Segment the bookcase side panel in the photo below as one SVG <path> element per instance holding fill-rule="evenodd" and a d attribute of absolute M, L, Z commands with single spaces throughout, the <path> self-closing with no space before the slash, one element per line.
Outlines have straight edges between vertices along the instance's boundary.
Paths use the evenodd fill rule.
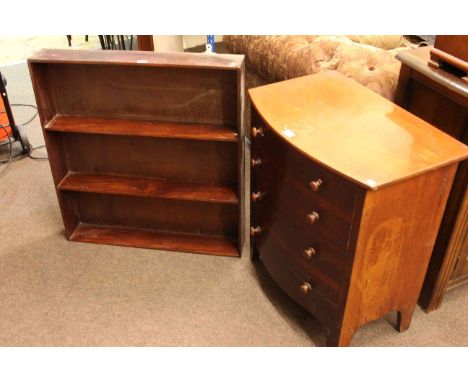
<path fill-rule="evenodd" d="M 67 160 L 67 154 L 61 134 L 51 134 L 44 130 L 44 126 L 56 115 L 56 95 L 51 84 L 51 74 L 48 65 L 36 63 L 34 64 L 30 63 L 29 67 L 40 119 L 49 160 L 51 171 L 62 216 L 67 237 L 69 238 L 79 223 L 79 213 L 75 198 L 71 195 L 60 192 L 57 187 L 61 180 L 65 177 L 69 170 Z"/>

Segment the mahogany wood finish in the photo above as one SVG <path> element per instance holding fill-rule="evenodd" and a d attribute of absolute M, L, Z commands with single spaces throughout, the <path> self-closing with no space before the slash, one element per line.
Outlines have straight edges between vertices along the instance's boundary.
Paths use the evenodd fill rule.
<path fill-rule="evenodd" d="M 272 278 L 296 301 L 317 317 L 325 327 L 328 345 L 348 345 L 357 329 L 368 322 L 382 317 L 393 310 L 398 312 L 400 332 L 409 327 L 458 162 L 468 157 L 468 148 L 415 116 L 337 72 L 325 72 L 248 90 L 253 104 L 252 126 L 256 129 L 252 135 L 252 192 L 263 196 L 251 203 L 252 215 L 253 252 L 259 255 Z"/>
<path fill-rule="evenodd" d="M 434 48 L 447 53 L 464 61 L 468 62 L 468 35 L 437 35 L 435 41 Z"/>
<path fill-rule="evenodd" d="M 151 52 L 134 51 L 130 52 L 115 51 L 109 51 L 105 52 L 89 50 L 42 49 L 36 53 L 30 58 L 31 62 L 48 64 L 52 60 L 56 63 L 77 64 L 81 65 L 90 64 L 117 66 L 157 67 L 164 68 L 180 68 L 185 72 L 191 72 L 190 68 L 198 70 L 204 68 L 208 69 L 233 70 L 239 69 L 243 65 L 244 59 L 244 55 L 228 54 L 204 55 L 189 53 L 183 54 L 176 52 L 155 53 Z M 154 73 L 152 75 L 162 75 L 168 72 L 163 72 L 158 74 Z M 160 85 L 168 87 L 168 83 Z M 145 82 L 143 78 L 139 81 Z M 199 82 L 197 79 L 192 80 Z"/>
<path fill-rule="evenodd" d="M 149 53 L 141 52 L 42 50 L 28 60 L 54 181 L 67 236 L 70 240 L 96 243 L 143 247 L 226 256 L 239 256 L 243 245 L 244 158 L 243 139 L 243 92 L 244 56 L 228 55 L 207 55 L 184 53 Z"/>
<path fill-rule="evenodd" d="M 126 196 L 136 196 L 169 199 L 189 200 L 205 202 L 213 202 L 233 204 L 238 204 L 238 199 L 236 190 L 225 186 L 178 182 L 170 182 L 164 179 L 150 179 L 118 176 L 74 173 L 69 173 L 60 183 L 57 187 L 61 190 L 119 195 Z"/>
<path fill-rule="evenodd" d="M 468 83 L 468 35 L 437 35 L 434 46 L 430 52 L 430 59 L 428 63 L 431 67 L 444 69 L 448 65 L 456 68 L 464 72 L 461 78 L 463 82 Z"/>
<path fill-rule="evenodd" d="M 353 81 L 342 81 L 341 86 L 330 86 L 326 80 L 320 80 L 307 75 L 304 79 L 293 79 L 291 84 L 281 89 L 282 97 L 277 97 L 276 91 L 267 91 L 275 88 L 274 84 L 267 85 L 262 93 L 262 115 L 264 120 L 271 121 L 273 129 L 284 138 L 294 143 L 299 151 L 311 158 L 318 158 L 317 162 L 342 177 L 367 189 L 375 189 L 447 165 L 453 161 L 452 149 L 459 150 L 460 144 L 442 132 L 434 130 L 434 139 L 427 139 L 427 130 L 431 125 L 381 97 L 375 97 L 373 92 L 359 91 L 352 102 L 349 98 L 349 93 L 357 91 Z M 321 102 L 310 102 L 307 88 L 312 85 L 315 93 L 321 93 Z M 378 160 L 386 165 L 384 169 L 368 163 Z M 333 72 L 317 78 L 337 77 Z M 305 95 L 300 101 L 295 94 L 302 91 Z M 293 110 L 290 102 L 284 102 L 292 97 L 295 101 Z M 309 119 L 315 121 L 312 129 L 308 123 Z M 368 134 L 378 130 L 380 134 Z M 411 127 L 401 130 L 402 125 Z M 249 92 L 254 96 L 256 91 Z M 264 132 L 265 138 L 268 133 Z"/>
<path fill-rule="evenodd" d="M 453 73 L 438 69 L 429 66 L 431 47 L 425 47 L 397 54 L 397 58 L 403 62 L 398 85 L 396 102 L 409 111 L 462 142 L 468 145 L 468 85 Z M 467 220 L 468 210 L 468 161 L 464 161 L 459 166 L 436 241 L 419 301 L 427 313 L 439 307 L 447 290 L 468 282 L 468 224 Z M 460 55 L 466 54 L 468 47 L 468 40 L 465 40 L 465 45 L 458 45 Z M 447 36 L 437 36 L 437 42 L 442 43 L 441 37 Z"/>
<path fill-rule="evenodd" d="M 194 233 L 202 235 L 218 235 L 230 239 L 236 237 L 238 220 L 237 211 L 237 205 L 216 203 L 203 203 L 190 201 L 170 199 L 148 198 L 90 193 L 83 193 L 79 192 L 74 195 L 77 201 L 81 222 L 109 226 L 118 226 L 181 233 Z"/>
<path fill-rule="evenodd" d="M 217 236 L 213 236 L 167 232 L 160 232 L 148 230 L 134 229 L 115 227 L 107 227 L 80 223 L 73 233 L 72 240 L 77 241 L 99 244 L 105 244 L 168 250 L 169 251 L 192 252 L 233 257 L 238 255 L 236 244 L 231 242 L 225 238 Z"/>
<path fill-rule="evenodd" d="M 227 141 L 234 142 L 238 142 L 237 132 L 233 131 L 232 127 L 219 125 L 166 122 L 143 121 L 107 118 L 100 118 L 78 117 L 57 115 L 54 119 L 49 122 L 45 129 L 49 131 L 55 131 L 75 133 L 80 133 L 129 136 L 137 136 L 161 138 L 174 138 L 200 140 Z"/>
<path fill-rule="evenodd" d="M 138 48 L 142 51 L 154 51 L 154 44 L 153 35 L 137 35 Z"/>
<path fill-rule="evenodd" d="M 151 139 L 144 137 L 131 137 L 89 134 L 61 134 L 62 141 L 68 156 L 68 171 L 82 173 L 92 173 L 142 177 L 147 178 L 166 179 L 170 181 L 177 181 L 216 185 L 223 185 L 236 188 L 237 160 L 237 143 L 174 139 Z M 58 135 L 55 132 L 47 135 Z M 152 157 L 158 160 L 147 160 Z"/>

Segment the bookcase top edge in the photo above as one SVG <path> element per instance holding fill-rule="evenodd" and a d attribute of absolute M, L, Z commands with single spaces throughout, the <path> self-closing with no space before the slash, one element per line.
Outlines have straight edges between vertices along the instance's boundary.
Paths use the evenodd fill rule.
<path fill-rule="evenodd" d="M 179 52 L 159 52 L 137 51 L 90 50 L 60 49 L 42 49 L 31 56 L 28 60 L 29 63 L 73 64 L 116 65 L 167 67 L 206 68 L 232 70 L 238 70 L 242 68 L 244 61 L 244 55 L 224 54 L 214 54 Z"/>

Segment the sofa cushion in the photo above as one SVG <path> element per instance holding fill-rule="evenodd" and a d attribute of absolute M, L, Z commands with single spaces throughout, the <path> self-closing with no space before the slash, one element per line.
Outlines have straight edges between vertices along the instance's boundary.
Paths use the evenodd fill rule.
<path fill-rule="evenodd" d="M 347 35 L 348 38 L 357 43 L 369 45 L 382 49 L 389 50 L 406 46 L 404 36 L 400 35 Z"/>

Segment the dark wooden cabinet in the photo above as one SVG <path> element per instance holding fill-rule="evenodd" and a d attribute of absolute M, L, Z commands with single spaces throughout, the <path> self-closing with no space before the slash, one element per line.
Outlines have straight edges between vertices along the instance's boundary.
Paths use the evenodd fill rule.
<path fill-rule="evenodd" d="M 468 35 L 437 35 L 435 41 L 434 46 L 430 52 L 430 59 L 427 63 L 433 68 L 446 70 L 448 66 L 458 69 L 459 79 L 468 85 Z"/>
<path fill-rule="evenodd" d="M 244 56 L 106 51 L 42 50 L 28 60 L 54 181 L 67 237 L 71 240 L 239 257 L 243 243 L 244 199 L 243 100 Z"/>
<path fill-rule="evenodd" d="M 409 111 L 462 142 L 468 145 L 468 85 L 459 77 L 453 73 L 442 69 L 434 68 L 429 66 L 431 47 L 427 47 L 399 53 L 397 57 L 402 63 L 401 72 L 395 101 Z M 468 179 L 468 160 L 459 165 L 447 206 L 437 238 L 420 298 L 420 304 L 428 312 L 438 308 L 442 302 L 444 294 L 449 290 L 468 281 L 468 193 L 467 189 Z"/>
<path fill-rule="evenodd" d="M 348 345 L 359 327 L 392 311 L 398 311 L 400 332 L 408 328 L 422 285 L 432 249 L 458 163 L 468 156 L 468 148 L 415 116 L 337 72 L 326 72 L 248 90 L 252 103 L 251 235 L 253 239 L 253 254 L 260 257 L 271 276 L 288 295 L 314 315 L 325 327 L 328 345 Z"/>
<path fill-rule="evenodd" d="M 154 51 L 154 46 L 153 35 L 137 35 L 138 49 L 142 51 Z"/>

